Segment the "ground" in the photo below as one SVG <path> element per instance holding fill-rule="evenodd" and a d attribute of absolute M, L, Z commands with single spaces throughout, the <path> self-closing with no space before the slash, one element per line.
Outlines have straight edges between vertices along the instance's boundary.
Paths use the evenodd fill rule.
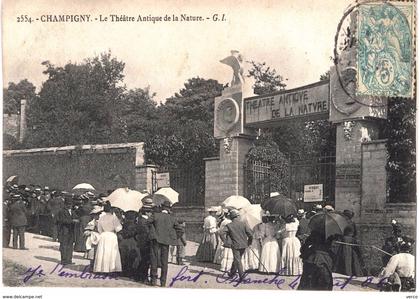
<path fill-rule="evenodd" d="M 89 265 L 89 261 L 83 258 L 83 253 L 74 253 L 73 258 L 74 264 L 63 269 L 57 264 L 60 260 L 59 243 L 52 241 L 49 237 L 26 233 L 26 245 L 29 250 L 17 250 L 9 248 L 3 248 L 3 285 L 9 286 L 66 287 L 131 287 L 135 288 L 148 286 L 123 277 L 110 278 L 96 277 L 88 273 L 83 273 L 84 268 Z M 273 275 L 257 273 L 249 273 L 246 280 L 240 284 L 236 281 L 227 281 L 223 278 L 221 273 L 214 264 L 207 264 L 195 262 L 193 258 L 199 244 L 193 242 L 188 242 L 186 250 L 186 266 L 181 266 L 170 263 L 168 273 L 168 287 L 183 288 L 208 288 L 245 289 L 292 290 L 297 288 L 299 277 L 283 276 L 277 277 Z M 349 278 L 334 273 L 335 283 L 334 290 L 363 291 L 377 291 L 378 278 Z M 59 276 L 60 271 L 65 271 L 67 276 Z"/>

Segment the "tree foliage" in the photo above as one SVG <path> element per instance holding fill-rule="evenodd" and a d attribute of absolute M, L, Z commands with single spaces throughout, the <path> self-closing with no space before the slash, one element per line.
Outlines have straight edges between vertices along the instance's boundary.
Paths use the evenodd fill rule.
<path fill-rule="evenodd" d="M 7 88 L 3 88 L 3 113 L 8 114 L 20 114 L 20 104 L 21 100 L 25 99 L 29 102 L 34 100 L 36 97 L 35 86 L 25 78 L 16 84 L 12 82 L 9 83 Z"/>
<path fill-rule="evenodd" d="M 278 91 L 284 90 L 286 88 L 286 84 L 285 84 L 282 76 L 278 74 L 275 69 L 271 69 L 265 62 L 259 63 L 261 62 L 250 61 L 251 67 L 248 72 L 248 77 L 254 78 L 255 82 L 253 86 L 255 95 L 262 95 L 272 93 Z"/>
<path fill-rule="evenodd" d="M 390 202 L 412 202 L 416 200 L 416 166 L 415 123 L 416 103 L 414 99 L 390 98 L 388 101 L 388 117 L 385 123 L 383 135 L 388 140 L 386 144 L 388 153 L 388 159 L 386 167 L 388 174 L 387 178 L 388 184 L 388 194 Z"/>
<path fill-rule="evenodd" d="M 49 77 L 42 85 L 38 98 L 29 102 L 28 125 L 29 133 L 25 144 L 31 147 L 48 146 L 60 146 L 72 144 L 95 144 L 125 141 L 126 132 L 121 114 L 121 106 L 122 96 L 125 89 L 123 82 L 123 72 L 125 64 L 111 57 L 111 53 L 105 53 L 99 56 L 87 59 L 82 64 L 69 63 L 62 67 L 57 67 L 48 61 L 42 63 L 46 68 L 43 73 Z"/>
<path fill-rule="evenodd" d="M 156 126 L 155 134 L 148 139 L 146 145 L 146 155 L 149 162 L 168 167 L 184 167 L 198 165 L 204 169 L 204 165 L 203 158 L 214 156 L 217 148 L 213 134 L 214 98 L 221 95 L 223 89 L 223 85 L 212 79 L 205 79 L 196 77 L 188 80 L 180 91 L 166 101 L 166 103 L 158 107 L 159 121 Z"/>

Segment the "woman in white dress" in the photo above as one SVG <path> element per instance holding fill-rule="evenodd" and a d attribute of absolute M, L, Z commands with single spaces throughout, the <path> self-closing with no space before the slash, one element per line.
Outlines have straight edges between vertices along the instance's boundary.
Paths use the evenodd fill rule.
<path fill-rule="evenodd" d="M 281 259 L 280 250 L 276 237 L 276 233 L 277 233 L 275 224 L 269 221 L 269 219 L 266 215 L 262 217 L 263 223 L 261 226 L 261 236 L 263 237 L 261 255 L 261 259 L 260 257 L 261 263 L 259 269 L 260 273 L 261 272 L 277 273 L 279 271 Z"/>
<path fill-rule="evenodd" d="M 213 262 L 215 256 L 217 244 L 217 239 L 216 235 L 217 229 L 217 221 L 215 217 L 218 210 L 216 207 L 213 207 L 208 209 L 210 215 L 205 218 L 203 228 L 204 231 L 202 240 L 199 246 L 197 251 L 196 256 L 197 261 L 204 262 Z"/>
<path fill-rule="evenodd" d="M 231 268 L 233 261 L 233 253 L 231 247 L 230 249 L 231 244 L 226 244 L 222 242 L 221 246 L 220 255 L 220 271 L 225 272 L 229 272 Z M 232 222 L 228 215 L 229 214 L 225 214 L 225 219 L 222 221 L 218 230 L 218 234 L 220 235 L 223 231 L 227 224 L 228 224 Z"/>
<path fill-rule="evenodd" d="M 111 206 L 109 202 L 106 202 L 104 206 L 104 214 L 99 219 L 97 224 L 100 235 L 99 241 L 97 246 L 94 267 L 94 272 L 103 273 L 120 272 L 122 271 L 121 260 L 118 244 L 117 233 L 123 228 L 118 218 L 112 212 Z"/>
<path fill-rule="evenodd" d="M 287 275 L 298 275 L 302 274 L 302 261 L 300 257 L 300 251 L 301 245 L 299 240 L 296 236 L 297 230 L 299 225 L 299 221 L 293 215 L 289 215 L 285 220 L 286 221 L 284 237 L 282 241 L 281 264 L 282 274 Z"/>
<path fill-rule="evenodd" d="M 242 262 L 244 271 L 251 270 L 258 270 L 260 266 L 260 264 L 259 260 L 261 255 L 262 245 L 263 233 L 262 229 L 263 227 L 263 223 L 258 223 L 253 229 L 253 237 L 252 244 L 248 247 L 245 250 L 244 254 L 242 258 Z"/>

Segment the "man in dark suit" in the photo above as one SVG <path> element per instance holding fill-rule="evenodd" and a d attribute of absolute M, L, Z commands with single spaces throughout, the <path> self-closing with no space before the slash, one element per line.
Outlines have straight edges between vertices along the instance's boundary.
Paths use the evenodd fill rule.
<path fill-rule="evenodd" d="M 80 220 L 76 219 L 76 216 L 72 208 L 72 198 L 66 198 L 63 209 L 59 211 L 57 218 L 57 222 L 59 227 L 59 240 L 60 244 L 61 264 L 64 265 L 72 264 L 72 258 L 74 242 L 74 225 Z"/>
<path fill-rule="evenodd" d="M 176 229 L 178 229 L 178 223 L 175 217 L 170 215 L 171 205 L 169 201 L 165 201 L 162 205 L 162 212 L 153 214 L 149 222 L 152 224 L 151 231 L 151 283 L 154 287 L 156 285 L 157 277 L 158 260 L 160 260 L 161 266 L 161 274 L 160 278 L 161 284 L 163 288 L 166 284 L 168 265 L 168 261 L 169 245 L 177 245 L 177 238 Z"/>
<path fill-rule="evenodd" d="M 140 253 L 141 260 L 138 269 L 138 273 L 136 278 L 143 283 L 148 283 L 148 272 L 150 267 L 151 261 L 150 262 L 151 256 L 151 244 L 150 225 L 149 220 L 152 216 L 153 205 L 153 201 L 150 197 L 142 200 L 143 202 L 143 206 L 140 210 L 136 228 L 135 240 L 136 239 Z"/>
<path fill-rule="evenodd" d="M 50 219 L 51 228 L 50 233 L 53 240 L 53 241 L 57 241 L 58 235 L 58 228 L 57 219 L 59 211 L 63 209 L 64 207 L 64 198 L 58 194 L 54 194 L 54 195 L 48 202 L 48 207 Z"/>
<path fill-rule="evenodd" d="M 222 240 L 225 244 L 227 236 L 229 236 L 232 244 L 231 248 L 232 250 L 234 260 L 233 261 L 230 273 L 230 277 L 233 277 L 238 271 L 239 275 L 239 280 L 241 280 L 244 274 L 241 260 L 246 248 L 252 243 L 252 231 L 248 225 L 240 220 L 239 216 L 239 212 L 236 210 L 231 210 L 230 215 L 232 222 L 226 225 L 221 235 Z"/>
<path fill-rule="evenodd" d="M 26 250 L 25 245 L 25 230 L 27 223 L 26 210 L 26 206 L 20 194 L 16 194 L 12 196 L 13 202 L 10 207 L 9 212 L 9 217 L 8 219 L 12 228 L 13 232 L 13 248 L 16 249 L 18 248 L 18 238 L 19 240 L 19 249 Z"/>

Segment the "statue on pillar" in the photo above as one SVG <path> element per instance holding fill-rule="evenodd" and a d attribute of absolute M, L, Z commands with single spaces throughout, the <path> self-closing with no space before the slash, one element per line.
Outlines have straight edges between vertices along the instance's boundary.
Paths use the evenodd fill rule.
<path fill-rule="evenodd" d="M 231 50 L 231 55 L 227 57 L 222 60 L 220 60 L 220 62 L 227 65 L 231 67 L 233 71 L 233 77 L 231 83 L 231 87 L 235 86 L 236 85 L 242 85 L 244 82 L 244 71 L 242 63 L 243 63 L 243 58 L 241 54 L 236 50 Z"/>

